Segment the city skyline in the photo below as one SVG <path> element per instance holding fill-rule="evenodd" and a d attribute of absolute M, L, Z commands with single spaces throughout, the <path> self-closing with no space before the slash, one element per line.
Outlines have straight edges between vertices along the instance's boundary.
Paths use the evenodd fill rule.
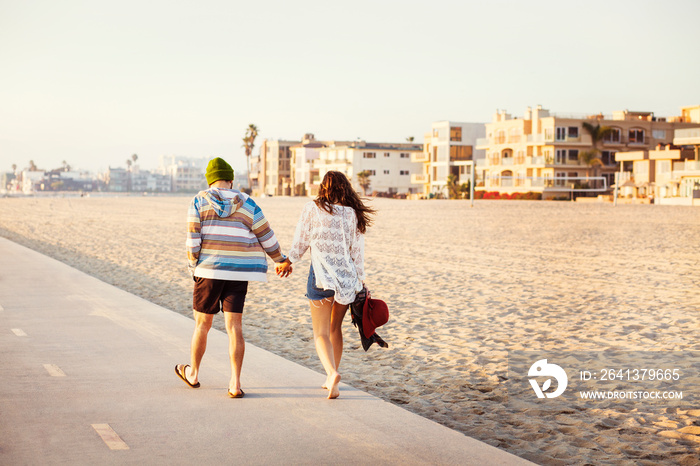
<path fill-rule="evenodd" d="M 376 2 L 361 1 L 339 5 L 313 1 L 254 4 L 167 2 L 96 4 L 74 0 L 63 2 L 0 2 L 0 61 L 7 67 L 0 77 L 0 171 L 26 167 L 30 159 L 46 170 L 59 167 L 63 159 L 78 169 L 97 171 L 124 165 L 134 152 L 145 169 L 156 168 L 160 155 L 222 156 L 239 171 L 246 169 L 242 139 L 250 122 L 261 130 L 254 155 L 264 138 L 298 140 L 308 131 L 323 139 L 401 142 L 412 136 L 419 143 L 434 121 L 489 122 L 497 108 L 521 116 L 526 107 L 540 104 L 556 113 L 608 113 L 624 109 L 656 112 L 658 116 L 679 115 L 680 107 L 700 104 L 700 62 L 695 44 L 700 43 L 700 32 L 694 23 L 700 12 L 700 4 L 691 1 L 591 2 L 585 5 L 550 1 L 526 2 Z"/>

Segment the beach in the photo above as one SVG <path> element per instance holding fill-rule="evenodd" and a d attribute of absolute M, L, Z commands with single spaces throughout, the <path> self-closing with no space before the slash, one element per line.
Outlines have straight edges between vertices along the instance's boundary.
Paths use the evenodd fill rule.
<path fill-rule="evenodd" d="M 684 352 L 700 351 L 700 290 L 697 283 L 700 258 L 700 209 L 676 206 L 588 204 L 534 201 L 479 201 L 470 209 L 468 201 L 409 201 L 373 199 L 378 216 L 366 236 L 366 283 L 373 296 L 388 302 L 391 320 L 377 331 L 391 346 L 362 351 L 357 333 L 346 317 L 345 350 L 341 367 L 342 381 L 480 440 L 540 464 L 700 464 L 700 403 L 671 407 L 660 404 L 628 403 L 606 409 L 566 407 L 552 409 L 509 403 L 506 387 L 509 351 L 577 352 L 622 351 Z M 64 262 L 102 280 L 179 313 L 190 316 L 192 283 L 186 269 L 185 240 L 187 207 L 192 196 L 131 196 L 115 197 L 0 198 L 0 235 Z M 308 253 L 286 280 L 275 276 L 272 262 L 267 283 L 251 283 L 243 316 L 246 341 L 319 372 L 319 384 L 325 379 L 314 348 L 308 304 L 304 295 L 309 263 Z M 289 249 L 300 211 L 309 198 L 257 198 L 285 252 Z M 207 359 L 228 356 L 206 353 L 200 377 L 205 378 Z M 223 330 L 223 317 L 217 316 L 214 326 Z M 256 370 L 244 363 L 242 383 L 247 372 Z"/>

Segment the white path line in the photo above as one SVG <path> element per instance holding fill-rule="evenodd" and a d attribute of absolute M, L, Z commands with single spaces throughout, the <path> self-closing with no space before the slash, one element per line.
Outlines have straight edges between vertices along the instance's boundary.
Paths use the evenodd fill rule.
<path fill-rule="evenodd" d="M 65 377 L 66 375 L 57 365 L 53 364 L 43 364 L 44 367 L 51 376 L 56 377 Z"/>
<path fill-rule="evenodd" d="M 111 450 L 128 450 L 129 447 L 108 424 L 92 424 L 92 426 L 97 433 Z"/>
<path fill-rule="evenodd" d="M 12 331 L 16 336 L 23 337 L 28 335 L 21 329 L 12 329 Z"/>

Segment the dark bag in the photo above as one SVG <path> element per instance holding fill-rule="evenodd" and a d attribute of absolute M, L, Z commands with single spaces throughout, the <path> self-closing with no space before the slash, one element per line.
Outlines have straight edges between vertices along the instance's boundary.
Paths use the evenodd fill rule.
<path fill-rule="evenodd" d="M 363 289 L 357 294 L 354 302 L 350 305 L 352 322 L 358 330 L 364 351 L 367 351 L 372 344 L 375 343 L 384 348 L 388 348 L 388 345 L 376 332 L 369 336 L 370 337 L 365 336 L 363 329 L 363 315 L 366 305 L 368 305 L 367 300 L 372 300 L 369 292 L 364 286 Z"/>

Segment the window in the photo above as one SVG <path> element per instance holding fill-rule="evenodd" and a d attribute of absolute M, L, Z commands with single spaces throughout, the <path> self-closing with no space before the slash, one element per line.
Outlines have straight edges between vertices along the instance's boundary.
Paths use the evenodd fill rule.
<path fill-rule="evenodd" d="M 578 138 L 579 136 L 579 128 L 577 127 L 568 127 L 568 137 L 573 138 Z"/>
<path fill-rule="evenodd" d="M 667 173 L 671 172 L 671 161 L 669 160 L 657 160 L 656 163 L 656 167 L 657 173 L 661 174 L 662 173 Z"/>
<path fill-rule="evenodd" d="M 545 139 L 546 141 L 550 141 L 553 140 L 553 129 L 551 128 L 545 128 L 544 133 Z"/>
<path fill-rule="evenodd" d="M 390 153 L 389 152 L 385 152 L 384 155 L 385 158 L 389 158 L 390 157 Z"/>
<path fill-rule="evenodd" d="M 400 173 L 400 175 L 405 176 L 405 175 L 409 175 L 409 171 L 407 170 L 401 170 Z"/>
<path fill-rule="evenodd" d="M 616 164 L 615 157 L 615 152 L 613 151 L 602 151 L 602 161 L 604 165 L 614 165 Z"/>
<path fill-rule="evenodd" d="M 376 158 L 376 153 L 372 152 L 364 152 L 363 154 L 363 158 L 368 159 L 372 159 Z"/>
<path fill-rule="evenodd" d="M 370 176 L 374 176 L 376 175 L 376 171 L 374 170 L 365 170 L 368 171 Z"/>
<path fill-rule="evenodd" d="M 460 127 L 451 127 L 450 130 L 450 141 L 459 142 L 463 141 L 462 140 L 462 128 Z"/>
<path fill-rule="evenodd" d="M 564 164 L 566 160 L 566 150 L 564 149 L 557 149 L 556 152 L 555 163 L 558 164 Z"/>
<path fill-rule="evenodd" d="M 618 128 L 612 128 L 609 134 L 606 134 L 602 141 L 606 142 L 615 143 L 619 143 L 621 140 L 621 130 Z"/>
<path fill-rule="evenodd" d="M 556 140 L 558 141 L 562 141 L 566 139 L 566 128 L 564 127 L 556 127 Z"/>
<path fill-rule="evenodd" d="M 664 130 L 653 130 L 652 133 L 653 138 L 656 139 L 665 139 L 666 137 L 666 131 Z"/>
<path fill-rule="evenodd" d="M 644 130 L 640 129 L 630 129 L 629 132 L 629 143 L 639 143 L 643 144 L 645 141 L 644 134 Z"/>
<path fill-rule="evenodd" d="M 390 171 L 388 170 L 383 170 L 383 174 L 385 175 L 389 175 L 390 173 Z"/>
<path fill-rule="evenodd" d="M 550 150 L 544 150 L 543 154 L 544 158 L 544 163 L 547 164 L 552 164 L 553 162 L 553 158 Z"/>
<path fill-rule="evenodd" d="M 565 186 L 566 173 L 562 172 L 559 172 L 555 173 L 555 186 Z"/>
<path fill-rule="evenodd" d="M 496 144 L 502 144 L 506 142 L 506 138 L 505 131 L 503 130 L 497 130 L 494 142 Z"/>
<path fill-rule="evenodd" d="M 400 158 L 410 158 L 410 154 L 408 153 L 400 153 Z"/>
<path fill-rule="evenodd" d="M 576 161 L 578 160 L 579 150 L 569 150 L 568 153 L 568 159 L 571 161 Z"/>

